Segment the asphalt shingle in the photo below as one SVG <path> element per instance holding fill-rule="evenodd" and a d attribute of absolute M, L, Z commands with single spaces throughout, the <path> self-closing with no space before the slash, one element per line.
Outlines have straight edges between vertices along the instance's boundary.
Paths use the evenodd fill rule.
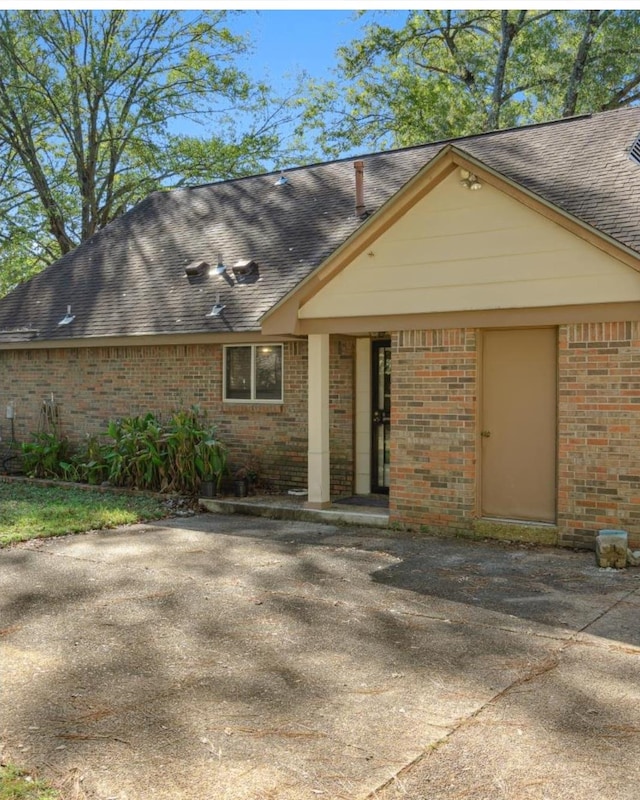
<path fill-rule="evenodd" d="M 50 340 L 90 337 L 259 330 L 259 319 L 355 232 L 362 221 L 355 215 L 354 158 L 287 170 L 288 183 L 278 186 L 276 173 L 153 194 L 70 253 L 0 301 L 0 331 L 24 331 L 23 337 Z M 632 108 L 365 156 L 365 200 L 368 210 L 376 211 L 447 144 L 452 144 L 508 178 L 640 254 L 640 165 L 629 158 L 629 152 L 640 133 L 640 108 Z M 227 277 L 187 277 L 184 267 L 192 261 L 203 260 L 215 267 L 219 253 L 227 268 Z M 240 259 L 253 259 L 258 265 L 258 272 L 245 283 L 235 282 L 231 268 Z M 69 304 L 75 319 L 69 326 L 58 326 Z M 217 300 L 226 307 L 219 317 L 206 317 Z"/>

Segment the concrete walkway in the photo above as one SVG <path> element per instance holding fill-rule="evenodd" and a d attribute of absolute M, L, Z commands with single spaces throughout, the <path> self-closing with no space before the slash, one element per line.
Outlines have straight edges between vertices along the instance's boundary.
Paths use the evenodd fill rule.
<path fill-rule="evenodd" d="M 426 538 L 398 538 L 385 531 L 219 515 L 203 515 L 189 519 L 27 544 L 1 551 L 0 663 L 3 758 L 35 770 L 64 788 L 64 797 L 122 800 L 295 800 L 318 797 L 447 800 L 636 800 L 640 794 L 640 570 L 598 570 L 593 554 Z"/>

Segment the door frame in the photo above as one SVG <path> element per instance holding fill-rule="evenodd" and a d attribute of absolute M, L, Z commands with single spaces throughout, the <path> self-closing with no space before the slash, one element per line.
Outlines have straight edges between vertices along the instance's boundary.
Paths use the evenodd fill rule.
<path fill-rule="evenodd" d="M 378 482 L 379 466 L 379 452 L 376 435 L 380 425 L 388 422 L 390 437 L 391 393 L 389 389 L 389 414 L 388 418 L 383 417 L 381 424 L 375 421 L 377 410 L 373 407 L 378 396 L 379 378 L 379 352 L 384 349 L 388 350 L 389 365 L 391 365 L 391 339 L 386 337 L 371 340 L 371 370 L 370 383 L 371 387 L 370 404 L 370 439 L 371 443 L 370 490 L 371 494 L 389 494 L 390 487 Z"/>
<path fill-rule="evenodd" d="M 559 413 L 559 372 L 558 349 L 558 327 L 547 325 L 532 325 L 517 327 L 497 327 L 477 329 L 477 398 L 475 428 L 476 434 L 476 517 L 482 519 L 496 519 L 516 524 L 529 525 L 556 525 L 558 516 L 558 493 Z M 489 516 L 485 516 L 483 510 L 483 492 L 484 470 L 482 427 L 484 415 L 484 333 L 492 331 L 525 330 L 528 329 L 553 329 L 556 335 L 555 378 L 555 430 L 554 434 L 555 448 L 555 458 L 553 476 L 555 490 L 554 521 L 540 521 Z"/>

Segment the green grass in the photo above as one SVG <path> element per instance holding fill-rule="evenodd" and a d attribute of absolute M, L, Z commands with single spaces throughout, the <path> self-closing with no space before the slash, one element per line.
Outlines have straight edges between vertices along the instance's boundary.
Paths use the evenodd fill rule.
<path fill-rule="evenodd" d="M 165 517 L 168 513 L 161 499 L 148 496 L 60 487 L 46 487 L 23 482 L 0 482 L 0 547 L 15 542 L 104 528 Z M 0 800 L 59 800 L 59 794 L 43 782 L 32 778 L 29 774 L 11 765 L 0 766 Z"/>
<path fill-rule="evenodd" d="M 0 766 L 0 800 L 56 800 L 60 796 L 52 789 L 47 787 L 45 783 L 39 780 L 32 779 L 28 774 L 10 765 L 5 766 Z"/>
<path fill-rule="evenodd" d="M 161 500 L 150 496 L 88 490 L 73 488 L 40 486 L 24 482 L 0 482 L 0 547 L 16 542 L 112 527 L 165 517 L 168 511 Z"/>

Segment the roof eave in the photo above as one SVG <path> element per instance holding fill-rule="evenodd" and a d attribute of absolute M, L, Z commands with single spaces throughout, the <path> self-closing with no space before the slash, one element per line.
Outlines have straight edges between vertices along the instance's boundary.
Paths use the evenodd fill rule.
<path fill-rule="evenodd" d="M 156 346 L 240 343 L 256 342 L 264 338 L 260 329 L 213 333 L 203 332 L 177 333 L 158 333 L 101 335 L 60 339 L 39 339 L 35 338 L 9 341 L 0 337 L 0 351 L 14 350 L 59 349 L 80 349 L 106 347 L 133 347 Z M 279 339 L 286 340 L 300 338 L 295 336 L 283 335 Z"/>
<path fill-rule="evenodd" d="M 271 335 L 288 333 L 293 335 L 301 333 L 297 310 L 320 290 L 412 206 L 425 196 L 454 171 L 459 168 L 467 169 L 484 181 L 545 216 L 636 270 L 640 272 L 640 253 L 627 246 L 500 172 L 453 144 L 447 144 L 431 159 L 397 192 L 372 215 L 311 273 L 260 318 L 263 333 Z"/>
<path fill-rule="evenodd" d="M 453 146 L 447 145 L 431 159 L 397 192 L 373 213 L 365 219 L 361 225 L 319 265 L 296 286 L 265 313 L 259 320 L 264 333 L 295 333 L 295 322 L 297 322 L 297 309 L 324 287 L 329 280 L 349 263 L 377 238 L 383 227 L 387 227 L 419 198 L 413 199 L 414 193 L 418 192 L 421 197 L 443 180 L 454 170 L 455 166 L 447 156 Z M 280 330 L 283 323 L 286 330 Z M 293 305 L 295 309 L 292 317 Z"/>

